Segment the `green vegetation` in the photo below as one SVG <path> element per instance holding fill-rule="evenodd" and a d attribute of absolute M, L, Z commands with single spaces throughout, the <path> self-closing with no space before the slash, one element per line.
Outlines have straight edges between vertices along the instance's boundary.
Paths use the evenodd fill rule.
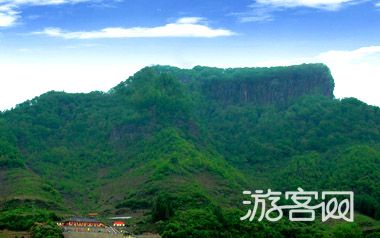
<path fill-rule="evenodd" d="M 31 238 L 63 238 L 62 232 L 60 228 L 54 223 L 53 222 L 49 222 L 47 223 L 36 223 L 31 229 Z"/>
<path fill-rule="evenodd" d="M 40 219 L 30 218 L 30 208 L 52 211 L 58 214 L 86 213 L 96 211 L 106 215 L 137 211 L 145 214 L 135 220 L 145 230 L 158 231 L 165 237 L 251 237 L 253 233 L 258 237 L 370 237 L 378 231 L 380 214 L 380 109 L 351 98 L 339 100 L 333 97 L 334 82 L 328 68 L 320 63 L 287 67 L 261 68 L 220 69 L 199 66 L 192 69 L 182 69 L 166 66 L 147 67 L 106 93 L 72 94 L 61 92 L 49 92 L 0 114 L 0 224 L 2 228 L 26 230 L 31 228 L 34 222 L 45 223 L 52 219 L 46 214 Z M 295 190 L 298 186 L 308 190 L 353 190 L 355 194 L 355 208 L 362 218 L 354 224 L 291 223 L 286 221 L 274 224 L 241 222 L 239 210 L 242 199 L 241 191 L 258 189 Z M 28 221 L 12 226 L 8 221 L 18 214 Z M 38 225 L 35 230 L 51 230 L 48 225 Z M 29 208 L 19 213 L 18 208 Z"/>
<path fill-rule="evenodd" d="M 35 223 L 40 222 L 57 221 L 58 217 L 54 213 L 36 208 L 16 208 L 18 209 L 13 209 L 0 212 L 0 230 L 4 230 L 25 231 L 29 230 Z"/>
<path fill-rule="evenodd" d="M 316 222 L 310 223 L 292 223 L 285 220 L 274 223 L 262 222 L 242 222 L 236 218 L 243 215 L 241 211 L 233 209 L 208 208 L 204 209 L 193 209 L 181 212 L 174 217 L 163 229 L 162 236 L 166 238 L 195 237 L 225 237 L 230 238 L 237 237 L 248 238 L 252 237 L 265 238 L 313 238 L 317 237 L 322 238 L 346 238 L 353 237 L 357 238 L 364 237 L 363 233 L 358 225 L 354 223 L 339 223 L 332 226 Z"/>

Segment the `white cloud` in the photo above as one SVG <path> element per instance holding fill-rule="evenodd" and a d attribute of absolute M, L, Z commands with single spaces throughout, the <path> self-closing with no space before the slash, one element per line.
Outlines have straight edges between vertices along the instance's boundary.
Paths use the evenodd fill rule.
<path fill-rule="evenodd" d="M 350 97 L 355 97 L 369 104 L 380 106 L 380 96 L 379 92 L 380 84 L 380 46 L 371 46 L 367 47 L 363 47 L 358 49 L 347 51 L 330 51 L 322 53 L 316 57 L 316 60 L 323 62 L 329 66 L 334 77 L 336 85 L 334 95 L 339 98 Z"/>
<path fill-rule="evenodd" d="M 70 4 L 74 4 L 83 2 L 96 1 L 98 0 L 0 0 L 0 27 L 6 27 L 13 26 L 20 17 L 21 12 L 19 10 L 20 7 L 27 6 L 44 6 L 49 5 Z"/>
<path fill-rule="evenodd" d="M 177 23 L 182 24 L 195 24 L 205 20 L 204 18 L 198 17 L 184 17 L 179 19 L 178 18 Z"/>
<path fill-rule="evenodd" d="M 311 8 L 329 11 L 336 11 L 346 6 L 357 4 L 367 1 L 374 1 L 372 0 L 256 0 L 253 4 L 249 5 L 247 11 L 233 14 L 237 16 L 241 22 L 251 22 L 266 21 L 270 21 L 274 19 L 273 15 L 275 12 L 284 11 L 288 9 L 293 9 L 302 7 Z"/>
<path fill-rule="evenodd" d="M 220 28 L 214 29 L 203 23 L 205 19 L 196 17 L 186 17 L 177 20 L 176 22 L 167 24 L 162 26 L 152 27 L 140 27 L 124 28 L 120 27 L 106 28 L 95 31 L 77 31 L 75 32 L 65 31 L 59 28 L 46 28 L 40 32 L 35 32 L 34 34 L 46 35 L 52 37 L 58 37 L 66 39 L 91 39 L 114 38 L 142 38 L 165 37 L 199 37 L 208 38 L 224 36 L 233 36 L 235 33 L 229 30 Z"/>

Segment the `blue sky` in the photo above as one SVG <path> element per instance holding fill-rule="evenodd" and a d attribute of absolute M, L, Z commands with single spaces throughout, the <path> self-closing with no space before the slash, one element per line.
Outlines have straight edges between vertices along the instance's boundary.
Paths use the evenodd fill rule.
<path fill-rule="evenodd" d="M 331 69 L 336 82 L 335 96 L 339 98 L 353 96 L 369 104 L 380 106 L 380 94 L 378 90 L 380 82 L 380 0 L 209 0 L 60 0 L 0 0 L 0 110 L 8 109 L 25 100 L 32 98 L 50 90 L 63 90 L 69 92 L 88 92 L 94 90 L 106 91 L 144 66 L 155 64 L 165 64 L 188 68 L 198 65 L 225 67 L 245 67 L 287 65 L 303 63 L 320 62 L 326 63 Z"/>

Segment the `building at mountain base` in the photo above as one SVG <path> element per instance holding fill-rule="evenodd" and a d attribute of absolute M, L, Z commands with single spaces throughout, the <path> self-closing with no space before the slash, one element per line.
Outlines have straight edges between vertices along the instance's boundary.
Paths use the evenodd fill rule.
<path fill-rule="evenodd" d="M 65 227 L 94 227 L 103 228 L 106 226 L 103 223 L 93 218 L 86 218 L 74 217 L 76 218 L 71 218 L 63 222 L 62 226 Z"/>

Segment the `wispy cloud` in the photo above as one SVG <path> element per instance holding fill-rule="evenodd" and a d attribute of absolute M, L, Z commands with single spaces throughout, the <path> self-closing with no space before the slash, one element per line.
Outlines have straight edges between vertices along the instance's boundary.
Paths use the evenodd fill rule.
<path fill-rule="evenodd" d="M 277 12 L 284 11 L 288 9 L 302 8 L 309 8 L 322 10 L 329 11 L 335 11 L 339 10 L 343 7 L 353 5 L 372 0 L 257 0 L 248 6 L 248 10 L 243 12 L 236 13 L 232 14 L 237 16 L 241 22 L 249 22 L 266 21 L 270 21 L 274 19 L 273 15 Z"/>
<path fill-rule="evenodd" d="M 12 25 L 15 23 L 18 17 L 18 12 L 16 12 L 12 6 L 5 4 L 1 3 L 1 0 L 0 2 L 0 27 L 4 27 Z"/>
<path fill-rule="evenodd" d="M 34 34 L 44 35 L 52 37 L 57 37 L 67 39 L 93 39 L 116 38 L 146 38 L 169 37 L 194 37 L 209 38 L 235 35 L 234 32 L 227 29 L 219 28 L 212 28 L 208 26 L 206 21 L 204 18 L 194 17 L 186 17 L 179 19 L 173 23 L 169 23 L 163 26 L 149 27 L 134 27 L 130 28 L 112 27 L 94 31 L 66 31 L 59 28 L 46 28 L 42 31 L 38 32 L 34 32 Z"/>
<path fill-rule="evenodd" d="M 363 0 L 257 0 L 256 3 L 258 4 L 270 6 L 275 7 L 289 8 L 300 7 L 304 7 L 315 8 L 333 11 L 337 10 L 346 5 L 351 4 L 355 4 L 361 2 L 363 2 Z"/>
<path fill-rule="evenodd" d="M 364 47 L 349 51 L 341 51 L 335 50 L 322 53 L 317 58 L 328 61 L 344 62 L 356 60 L 359 60 L 365 57 L 366 57 L 380 53 L 380 46 L 367 46 L 369 47 Z"/>
<path fill-rule="evenodd" d="M 21 7 L 30 6 L 43 6 L 52 5 L 69 4 L 73 4 L 85 2 L 101 2 L 98 0 L 0 0 L 0 27 L 6 27 L 13 26 L 17 21 L 20 17 L 21 13 L 20 9 Z"/>
<path fill-rule="evenodd" d="M 282 11 L 284 9 L 270 6 L 265 6 L 261 4 L 256 4 L 256 3 L 248 6 L 248 10 L 243 12 L 234 13 L 231 15 L 237 16 L 240 22 L 244 23 L 249 22 L 260 22 L 271 21 L 274 19 L 273 14 L 278 11 Z"/>

